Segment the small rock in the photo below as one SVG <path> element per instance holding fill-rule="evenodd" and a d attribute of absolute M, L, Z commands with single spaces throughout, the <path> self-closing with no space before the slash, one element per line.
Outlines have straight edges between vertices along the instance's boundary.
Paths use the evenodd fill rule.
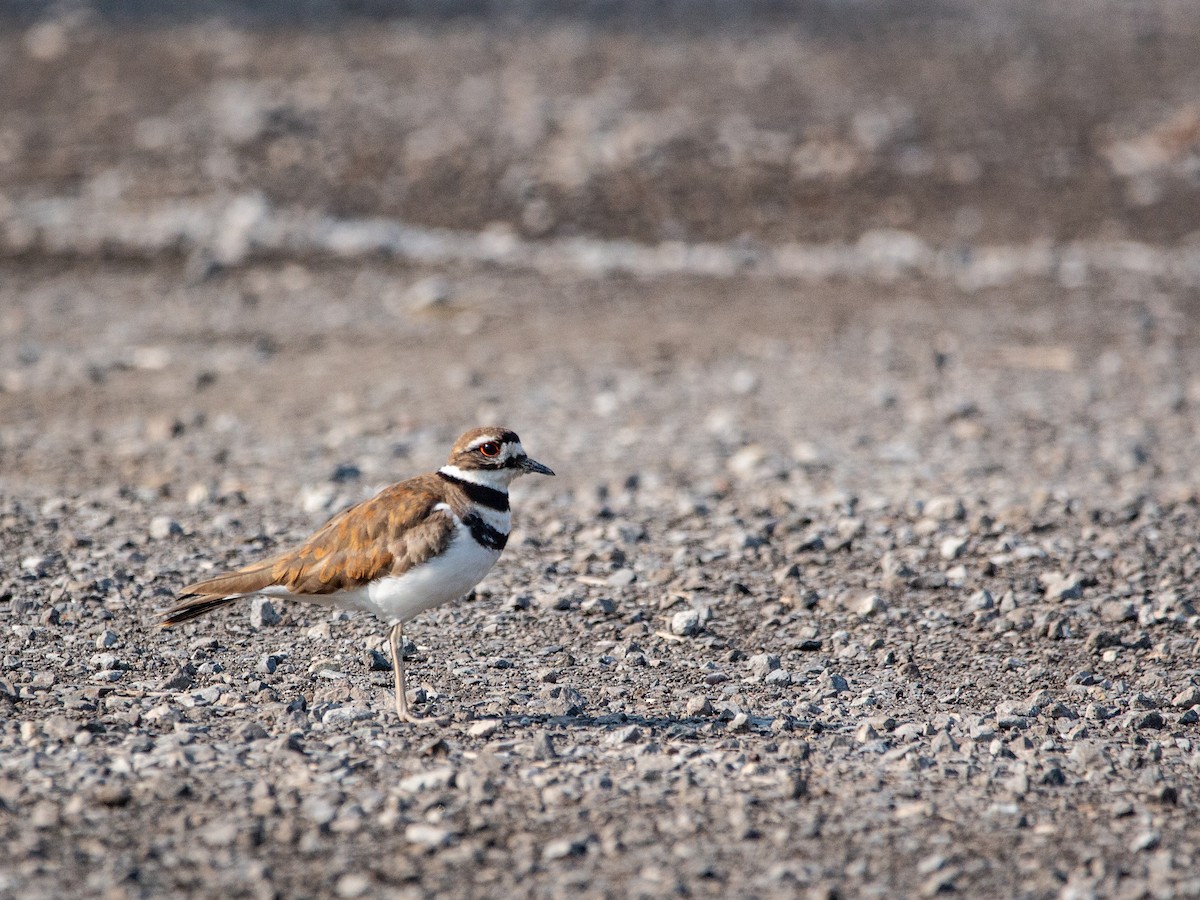
<path fill-rule="evenodd" d="M 366 652 L 366 661 L 369 669 L 373 671 L 391 671 L 393 667 L 389 656 L 376 649 L 372 648 Z"/>
<path fill-rule="evenodd" d="M 352 463 L 341 463 L 335 467 L 334 471 L 330 474 L 330 481 L 334 483 L 343 483 L 359 480 L 362 476 L 362 471 L 358 466 Z"/>
<path fill-rule="evenodd" d="M 414 823 L 407 826 L 405 830 L 405 839 L 410 843 L 433 849 L 449 844 L 452 834 L 448 829 L 427 823 Z"/>
<path fill-rule="evenodd" d="M 347 900 L 354 900 L 371 892 L 373 883 L 369 876 L 359 873 L 346 873 L 339 877 L 335 886 L 335 891 L 340 899 Z"/>
<path fill-rule="evenodd" d="M 1054 702 L 1040 710 L 1040 715 L 1046 716 L 1055 719 L 1074 719 L 1078 718 L 1078 714 L 1073 710 L 1061 702 Z"/>
<path fill-rule="evenodd" d="M 639 743 L 642 738 L 642 733 L 640 728 L 635 725 L 630 725 L 611 732 L 606 738 L 606 742 L 612 745 L 618 746 L 624 744 L 628 744 Z"/>
<path fill-rule="evenodd" d="M 1131 851 L 1135 853 L 1155 849 L 1159 844 L 1162 836 L 1156 831 L 1151 830 L 1140 833 L 1133 841 L 1130 846 Z"/>
<path fill-rule="evenodd" d="M 1133 604 L 1126 601 L 1110 600 L 1101 604 L 1099 612 L 1102 620 L 1108 622 L 1119 622 L 1136 620 L 1138 616 L 1137 609 Z"/>
<path fill-rule="evenodd" d="M 191 663 L 186 663 L 159 684 L 157 689 L 169 691 L 185 691 L 193 685 L 197 671 L 195 666 Z"/>
<path fill-rule="evenodd" d="M 446 279 L 439 276 L 432 276 L 422 279 L 411 285 L 405 295 L 406 305 L 411 312 L 426 312 L 448 306 L 454 295 L 453 285 Z"/>
<path fill-rule="evenodd" d="M 228 847 L 234 843 L 240 830 L 240 822 L 218 821 L 212 823 L 200 830 L 199 837 L 202 843 L 213 848 Z"/>
<path fill-rule="evenodd" d="M 473 737 L 480 738 L 489 738 L 496 734 L 500 726 L 499 720 L 493 719 L 485 719 L 473 723 L 468 729 L 468 734 Z"/>
<path fill-rule="evenodd" d="M 567 686 L 556 684 L 542 689 L 543 696 L 547 697 L 546 712 L 552 716 L 574 717 L 580 715 L 587 706 L 587 700 L 580 692 Z"/>
<path fill-rule="evenodd" d="M 864 617 L 875 615 L 886 610 L 887 606 L 884 600 L 877 593 L 868 593 L 851 599 L 847 604 L 847 608 L 858 615 Z"/>
<path fill-rule="evenodd" d="M 617 587 L 631 585 L 636 579 L 636 574 L 631 568 L 621 568 L 609 575 L 607 581 L 608 585 Z"/>
<path fill-rule="evenodd" d="M 42 731 L 46 732 L 46 736 L 55 740 L 66 740 L 74 737 L 79 730 L 79 724 L 71 719 L 67 719 L 65 715 L 51 715 L 46 721 L 42 722 Z"/>
<path fill-rule="evenodd" d="M 542 858 L 548 861 L 584 855 L 587 849 L 586 841 L 575 840 L 563 838 L 550 841 L 543 847 Z"/>
<path fill-rule="evenodd" d="M 793 563 L 774 570 L 773 579 L 776 584 L 782 586 L 792 581 L 800 579 L 801 571 L 798 564 Z"/>
<path fill-rule="evenodd" d="M 606 598 L 588 598 L 581 603 L 580 608 L 581 612 L 588 613 L 606 615 L 612 615 L 616 610 L 616 605 L 613 600 Z"/>
<path fill-rule="evenodd" d="M 939 731 L 931 741 L 930 748 L 933 753 L 938 755 L 957 752 L 959 748 L 957 743 L 947 731 Z"/>
<path fill-rule="evenodd" d="M 674 614 L 670 625 L 671 633 L 680 636 L 690 637 L 698 634 L 703 630 L 700 611 L 691 609 Z"/>
<path fill-rule="evenodd" d="M 93 654 L 90 661 L 93 668 L 100 671 L 120 669 L 125 667 L 116 655 L 110 652 Z"/>
<path fill-rule="evenodd" d="M 749 658 L 749 667 L 753 675 L 760 677 L 764 677 L 780 667 L 780 661 L 778 656 L 763 653 L 754 655 Z"/>
<path fill-rule="evenodd" d="M 1099 652 L 1108 648 L 1113 647 L 1120 646 L 1122 642 L 1120 636 L 1111 632 L 1100 630 L 1095 630 L 1090 632 L 1085 642 L 1085 647 L 1093 652 Z"/>
<path fill-rule="evenodd" d="M 949 496 L 939 496 L 930 499 L 924 504 L 922 512 L 926 517 L 940 521 L 950 521 L 965 518 L 965 509 L 961 501 L 957 498 Z"/>
<path fill-rule="evenodd" d="M 373 718 L 373 713 L 368 710 L 351 706 L 337 707 L 327 710 L 322 717 L 322 723 L 329 725 L 344 725 Z"/>
<path fill-rule="evenodd" d="M 455 777 L 455 770 L 447 766 L 416 773 L 399 780 L 398 787 L 403 791 L 411 793 L 442 789 L 453 784 Z"/>
<path fill-rule="evenodd" d="M 109 649 L 116 646 L 119 642 L 118 635 L 109 630 L 105 630 L 96 638 L 95 643 L 96 649 L 101 650 Z"/>
<path fill-rule="evenodd" d="M 821 676 L 820 684 L 821 694 L 838 693 L 843 693 L 849 690 L 849 685 L 846 679 L 842 676 L 837 674 L 826 673 Z"/>
<path fill-rule="evenodd" d="M 962 553 L 968 542 L 968 538 L 958 537 L 947 537 L 941 543 L 939 547 L 939 553 L 942 558 L 946 560 L 951 560 L 955 559 Z"/>
<path fill-rule="evenodd" d="M 269 733 L 259 724 L 255 722 L 248 722 L 238 728 L 236 733 L 239 739 L 248 743 L 252 741 L 259 740 L 269 737 Z"/>
<path fill-rule="evenodd" d="M 1134 727 L 1140 730 L 1157 730 L 1165 727 L 1165 719 L 1158 711 L 1151 711 L 1143 715 L 1139 716 L 1134 719 Z"/>
<path fill-rule="evenodd" d="M 1188 708 L 1200 704 L 1200 687 L 1192 685 L 1178 693 L 1172 700 L 1172 705 L 1176 707 Z"/>
<path fill-rule="evenodd" d="M 129 787 L 123 784 L 115 783 L 109 783 L 98 786 L 92 795 L 93 801 L 100 805 L 112 807 L 122 807 L 128 805 L 132 797 Z"/>
<path fill-rule="evenodd" d="M 689 716 L 709 716 L 713 714 L 713 707 L 709 699 L 705 697 L 693 696 L 688 699 L 686 706 L 686 711 Z"/>
<path fill-rule="evenodd" d="M 973 594 L 964 604 L 963 609 L 965 613 L 970 614 L 995 608 L 995 602 L 992 594 L 986 590 L 980 590 Z"/>
<path fill-rule="evenodd" d="M 282 620 L 280 616 L 269 599 L 264 597 L 254 597 L 250 609 L 250 623 L 252 628 L 259 629 L 279 624 Z"/>
<path fill-rule="evenodd" d="M 862 722 L 855 731 L 855 740 L 861 744 L 867 743 L 879 737 L 878 733 L 872 725 L 868 722 Z"/>
<path fill-rule="evenodd" d="M 183 530 L 179 523 L 167 516 L 156 516 L 151 521 L 149 528 L 150 537 L 155 540 L 163 540 L 169 537 L 177 536 L 183 534 Z"/>
<path fill-rule="evenodd" d="M 1062 786 L 1066 784 L 1066 776 L 1059 767 L 1055 766 L 1048 769 L 1041 778 L 1039 783 L 1050 786 Z"/>
<path fill-rule="evenodd" d="M 1077 573 L 1072 573 L 1065 575 L 1058 573 L 1045 573 L 1039 579 L 1044 588 L 1044 598 L 1050 601 L 1058 601 L 1081 598 L 1083 594 L 1084 580 L 1083 576 Z"/>

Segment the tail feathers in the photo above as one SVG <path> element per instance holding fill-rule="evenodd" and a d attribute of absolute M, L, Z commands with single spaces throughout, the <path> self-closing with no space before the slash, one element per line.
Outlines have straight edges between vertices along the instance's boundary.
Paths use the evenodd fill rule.
<path fill-rule="evenodd" d="M 160 627 L 170 627 L 203 615 L 213 610 L 259 591 L 275 583 L 271 565 L 255 565 L 239 571 L 224 574 L 184 587 L 179 596 L 180 602 L 163 613 L 160 623 Z"/>
<path fill-rule="evenodd" d="M 201 616 L 215 609 L 238 600 L 240 596 L 221 597 L 205 596 L 198 596 L 187 599 L 165 611 L 159 623 L 160 627 L 171 627 Z"/>

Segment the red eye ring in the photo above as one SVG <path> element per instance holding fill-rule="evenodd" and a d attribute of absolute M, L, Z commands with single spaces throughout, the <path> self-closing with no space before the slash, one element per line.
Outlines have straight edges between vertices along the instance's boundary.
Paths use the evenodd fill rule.
<path fill-rule="evenodd" d="M 479 446 L 478 450 L 483 456 L 491 458 L 498 456 L 500 452 L 500 445 L 495 442 L 487 442 Z"/>

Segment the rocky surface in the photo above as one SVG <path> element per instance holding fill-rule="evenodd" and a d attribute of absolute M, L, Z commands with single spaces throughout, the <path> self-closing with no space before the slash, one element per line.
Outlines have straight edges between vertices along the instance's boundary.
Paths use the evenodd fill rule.
<path fill-rule="evenodd" d="M 1197 385 L 1192 326 L 1176 311 L 1120 301 L 1124 287 L 1057 296 L 1014 315 L 1013 294 L 925 299 L 921 284 L 815 291 L 760 284 L 751 303 L 728 304 L 736 284 L 552 282 L 456 270 L 453 312 L 389 312 L 379 294 L 421 284 L 428 273 L 257 268 L 192 287 L 170 272 L 8 271 L 2 287 L 10 348 L 23 354 L 5 374 L 0 523 L 3 658 L 0 662 L 0 828 L 11 854 L 0 870 L 5 891 L 31 897 L 71 890 L 139 896 L 177 890 L 240 895 L 452 893 L 786 895 L 798 889 L 1012 894 L 1194 892 L 1200 695 L 1195 412 Z M 461 426 L 496 419 L 512 424 L 561 477 L 517 486 L 518 534 L 474 598 L 424 616 L 408 630 L 419 706 L 439 720 L 413 728 L 395 722 L 381 625 L 285 603 L 244 606 L 165 634 L 151 622 L 181 584 L 301 537 L 330 512 L 387 480 L 434 467 Z"/>
<path fill-rule="evenodd" d="M 286 251 L 221 260 L 165 250 L 106 258 L 103 241 L 66 250 L 31 243 L 0 268 L 0 847 L 0 894 L 18 896 L 748 896 L 1188 896 L 1200 893 L 1195 835 L 1200 767 L 1200 527 L 1196 294 L 1186 280 L 1151 264 L 1022 269 L 998 284 L 937 277 L 936 267 L 909 266 L 805 278 L 739 269 L 624 272 L 489 258 L 333 258 Z M 410 683 L 427 725 L 397 723 L 381 623 L 280 601 L 246 603 L 166 633 L 153 620 L 181 585 L 301 538 L 330 514 L 387 482 L 435 467 L 462 428 L 493 420 L 512 426 L 559 478 L 517 482 L 517 529 L 501 562 L 471 598 L 424 615 L 407 629 Z M 170 152 L 188 156 L 168 127 L 182 112 L 135 82 L 128 121 L 163 115 Z M 243 58 L 282 67 L 306 41 L 229 33 L 278 51 Z M 26 31 L 22 53 L 52 55 L 55 36 Z M 1165 258 L 1189 260 L 1185 247 L 1130 232 Z M 114 163 L 139 173 L 146 147 Z M 6 223 L 34 208 L 15 196 Z M 311 202 L 340 216 L 329 193 Z"/>

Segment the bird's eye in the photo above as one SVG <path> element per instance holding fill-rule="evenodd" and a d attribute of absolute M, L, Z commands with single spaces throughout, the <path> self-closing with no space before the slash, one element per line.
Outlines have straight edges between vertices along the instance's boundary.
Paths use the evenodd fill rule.
<path fill-rule="evenodd" d="M 489 458 L 498 456 L 500 452 L 500 445 L 495 442 L 488 442 L 479 446 L 479 452 L 484 456 Z"/>

